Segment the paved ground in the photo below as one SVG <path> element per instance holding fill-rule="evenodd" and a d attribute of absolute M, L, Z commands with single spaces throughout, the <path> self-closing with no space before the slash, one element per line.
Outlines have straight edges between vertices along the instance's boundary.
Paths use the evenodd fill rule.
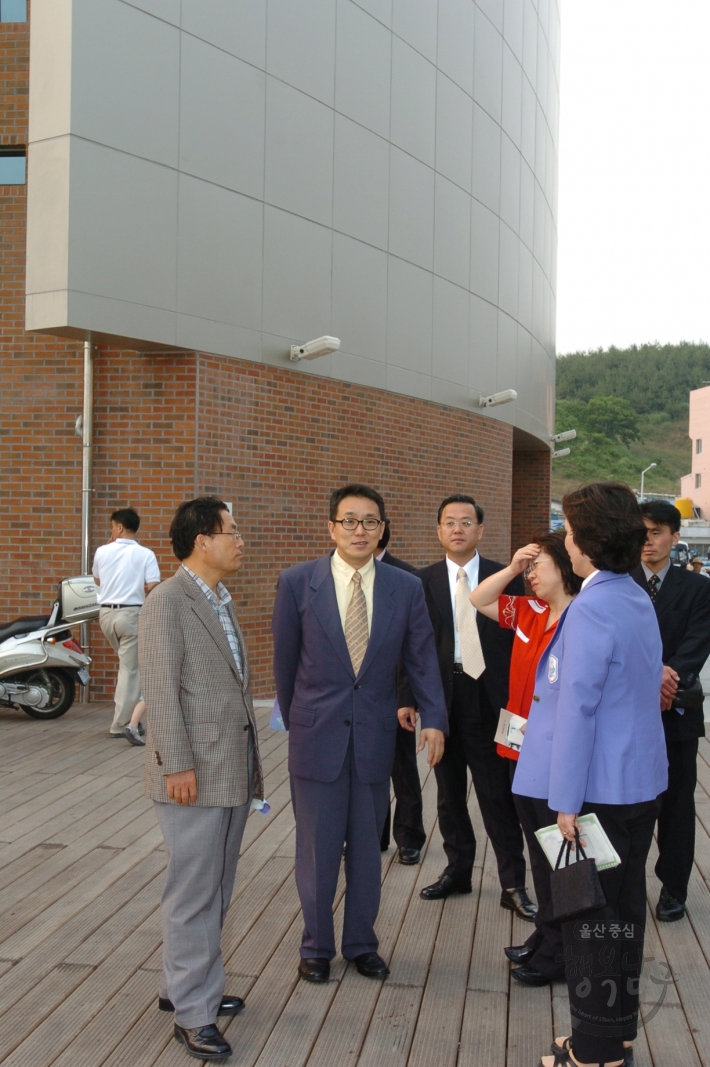
<path fill-rule="evenodd" d="M 172 1038 L 171 1016 L 157 1012 L 157 973 L 160 967 L 159 900 L 165 859 L 152 809 L 142 795 L 142 750 L 107 738 L 108 705 L 77 706 L 55 723 L 34 722 L 22 713 L 0 709 L 0 742 L 3 758 L 0 804 L 0 1061 L 6 1067 L 184 1067 L 190 1060 Z M 445 864 L 435 818 L 434 777 L 423 777 L 428 844 L 422 866 L 408 869 L 393 861 L 393 849 L 383 857 L 383 897 L 377 932 L 393 975 L 385 984 L 364 979 L 339 959 L 325 988 L 297 981 L 296 970 L 301 923 L 293 878 L 293 825 L 288 796 L 285 737 L 267 730 L 268 712 L 260 709 L 260 727 L 271 815 L 249 817 L 233 903 L 222 938 L 231 991 L 247 997 L 247 1009 L 226 1028 L 236 1053 L 228 1063 L 254 1067 L 534 1067 L 555 1032 L 567 1033 L 565 988 L 525 989 L 510 980 L 502 947 L 522 941 L 530 928 L 500 909 L 497 881 L 483 834 L 471 896 L 441 902 L 422 902 L 417 891 L 438 875 Z M 698 849 L 687 920 L 658 928 L 650 915 L 642 999 L 647 1023 L 636 1046 L 637 1067 L 699 1067 L 710 1062 L 710 744 L 703 742 L 698 793 Z M 651 876 L 648 897 L 654 904 L 659 887 Z M 480 821 L 473 797 L 470 808 L 479 833 Z M 667 960 L 674 980 L 667 984 Z"/>

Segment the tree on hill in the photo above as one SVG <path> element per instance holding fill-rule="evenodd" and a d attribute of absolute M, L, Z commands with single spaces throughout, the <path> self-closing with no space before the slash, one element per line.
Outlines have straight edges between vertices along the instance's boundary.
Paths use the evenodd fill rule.
<path fill-rule="evenodd" d="M 557 362 L 557 401 L 583 401 L 587 403 L 596 397 L 619 398 L 627 401 L 635 412 L 641 415 L 665 411 L 673 420 L 688 412 L 688 392 L 710 381 L 710 344 L 682 342 L 678 345 L 645 344 L 624 349 L 612 348 L 590 352 L 578 352 L 560 356 Z"/>

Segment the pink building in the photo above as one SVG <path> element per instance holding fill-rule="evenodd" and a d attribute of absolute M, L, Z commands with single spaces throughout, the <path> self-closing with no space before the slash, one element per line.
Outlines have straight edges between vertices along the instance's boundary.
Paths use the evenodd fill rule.
<path fill-rule="evenodd" d="M 681 478 L 681 497 L 690 498 L 702 518 L 710 520 L 710 386 L 706 386 L 689 392 L 689 433 L 692 443 L 692 472 Z"/>

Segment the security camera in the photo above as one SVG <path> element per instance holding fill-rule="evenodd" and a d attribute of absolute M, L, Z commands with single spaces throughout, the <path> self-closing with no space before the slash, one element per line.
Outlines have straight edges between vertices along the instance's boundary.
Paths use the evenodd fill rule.
<path fill-rule="evenodd" d="M 555 443 L 559 443 L 576 439 L 577 432 L 574 428 L 551 436 L 550 440 Z"/>
<path fill-rule="evenodd" d="M 478 406 L 484 408 L 495 406 L 517 400 L 517 391 L 513 389 L 509 389 L 487 396 L 480 395 L 478 402 Z"/>
<path fill-rule="evenodd" d="M 339 350 L 341 343 L 339 338 L 328 336 L 322 336 L 303 345 L 292 345 L 290 351 L 290 360 L 296 362 L 305 359 L 315 359 Z"/>
<path fill-rule="evenodd" d="M 560 458 L 569 455 L 571 451 L 569 448 L 564 448 L 564 449 L 553 451 L 552 456 L 554 458 Z"/>

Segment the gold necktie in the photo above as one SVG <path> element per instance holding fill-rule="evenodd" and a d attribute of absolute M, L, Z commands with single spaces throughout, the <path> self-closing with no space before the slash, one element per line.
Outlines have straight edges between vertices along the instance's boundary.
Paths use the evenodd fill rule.
<path fill-rule="evenodd" d="M 468 578 L 465 570 L 460 568 L 457 575 L 456 598 L 456 615 L 462 666 L 465 673 L 476 679 L 485 671 L 485 663 L 480 640 L 475 611 L 469 600 L 470 588 Z"/>
<path fill-rule="evenodd" d="M 344 627 L 345 637 L 354 672 L 357 677 L 366 652 L 369 639 L 367 609 L 366 599 L 362 587 L 362 576 L 356 569 L 352 578 L 353 589 L 352 596 L 347 608 Z"/>

